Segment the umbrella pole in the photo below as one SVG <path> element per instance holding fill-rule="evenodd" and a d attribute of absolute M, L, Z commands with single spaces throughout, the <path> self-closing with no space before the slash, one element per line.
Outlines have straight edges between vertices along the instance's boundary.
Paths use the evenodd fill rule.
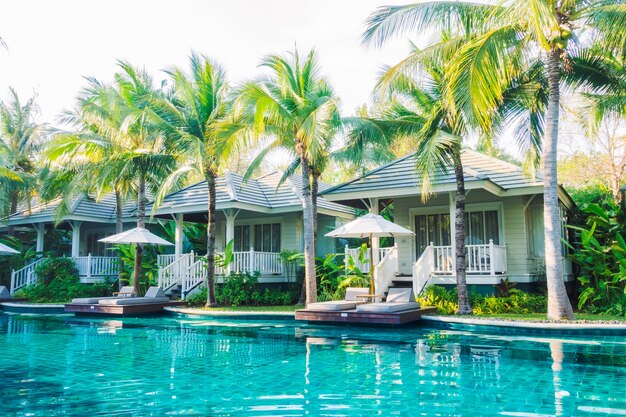
<path fill-rule="evenodd" d="M 370 236 L 370 283 L 371 295 L 375 295 L 375 289 L 374 272 L 373 243 L 373 237 L 371 233 Z"/>

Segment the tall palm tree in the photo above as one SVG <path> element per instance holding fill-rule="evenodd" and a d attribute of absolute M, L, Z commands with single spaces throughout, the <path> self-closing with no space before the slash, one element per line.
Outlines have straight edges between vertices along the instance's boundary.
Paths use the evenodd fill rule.
<path fill-rule="evenodd" d="M 0 175 L 1 198 L 5 203 L 0 214 L 4 216 L 15 213 L 20 201 L 29 202 L 36 188 L 37 160 L 37 153 L 41 147 L 46 134 L 47 128 L 45 124 L 37 123 L 34 118 L 39 111 L 34 96 L 23 103 L 14 89 L 10 88 L 10 99 L 6 102 L 0 102 L 0 155 L 2 155 L 4 175 Z"/>
<path fill-rule="evenodd" d="M 299 159 L 302 173 L 302 195 L 304 234 L 304 252 L 306 299 L 307 304 L 317 301 L 317 286 L 315 274 L 315 250 L 314 246 L 315 226 L 312 195 L 312 181 L 315 161 L 326 149 L 328 142 L 334 131 L 338 117 L 338 98 L 326 80 L 320 76 L 318 62 L 313 50 L 302 61 L 297 51 L 286 56 L 270 55 L 262 61 L 261 66 L 269 69 L 269 75 L 251 82 L 245 83 L 242 88 L 239 100 L 243 108 L 251 112 L 253 129 L 257 137 L 263 135 L 271 137 L 272 141 L 255 160 L 260 161 L 273 149 L 280 148 L 292 150 Z"/>
<path fill-rule="evenodd" d="M 207 307 L 216 305 L 215 288 L 216 196 L 216 181 L 220 168 L 225 162 L 234 141 L 230 139 L 236 130 L 226 132 L 223 126 L 231 107 L 228 95 L 228 86 L 225 72 L 221 66 L 207 57 L 192 53 L 190 57 L 190 74 L 178 68 L 167 71 L 173 83 L 173 90 L 168 96 L 157 102 L 157 113 L 160 117 L 159 128 L 166 134 L 172 137 L 183 161 L 180 167 L 172 173 L 160 191 L 155 202 L 157 206 L 163 196 L 176 183 L 190 174 L 199 174 L 203 176 L 208 185 L 207 230 L 207 266 L 206 270 L 207 296 Z"/>
<path fill-rule="evenodd" d="M 475 116 L 476 123 L 486 128 L 491 125 L 491 118 L 500 104 L 507 84 L 519 76 L 519 67 L 529 67 L 528 60 L 543 61 L 548 85 L 548 103 L 545 112 L 545 127 L 542 137 L 543 148 L 544 208 L 546 271 L 548 286 L 548 317 L 553 319 L 572 318 L 573 312 L 567 296 L 562 276 L 562 260 L 556 159 L 558 142 L 560 97 L 563 76 L 568 73 L 586 74 L 579 79 L 579 85 L 598 87 L 596 83 L 600 78 L 594 55 L 582 53 L 591 51 L 589 39 L 601 38 L 606 47 L 623 51 L 626 44 L 626 3 L 622 0 L 576 0 L 559 2 L 548 0 L 515 0 L 496 4 L 434 1 L 395 7 L 382 7 L 370 16 L 364 36 L 365 41 L 380 44 L 404 31 L 439 30 L 458 31 L 465 18 L 475 19 L 482 27 L 482 33 L 462 48 L 454 59 L 451 81 L 452 89 L 459 103 Z"/>
<path fill-rule="evenodd" d="M 471 314 L 466 281 L 465 244 L 465 190 L 463 168 L 461 157 L 463 138 L 468 132 L 468 126 L 445 94 L 447 87 L 446 71 L 433 62 L 416 67 L 412 65 L 412 74 L 406 74 L 400 66 L 390 68 L 380 79 L 376 89 L 378 95 L 387 95 L 378 118 L 350 118 L 345 121 L 351 128 L 348 135 L 348 140 L 343 153 L 353 161 L 359 163 L 370 143 L 389 148 L 396 142 L 410 140 L 415 142 L 416 170 L 422 173 L 422 199 L 428 199 L 432 189 L 432 180 L 438 172 L 453 169 L 457 186 L 455 196 L 456 206 L 454 222 L 455 228 L 455 264 L 458 295 L 458 307 L 457 314 Z"/>

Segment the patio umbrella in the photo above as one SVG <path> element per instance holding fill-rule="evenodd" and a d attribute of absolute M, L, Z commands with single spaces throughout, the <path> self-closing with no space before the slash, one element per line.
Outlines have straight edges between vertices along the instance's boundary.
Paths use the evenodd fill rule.
<path fill-rule="evenodd" d="M 415 235 L 412 231 L 387 220 L 381 216 L 371 213 L 358 218 L 326 234 L 327 237 L 344 238 L 370 238 L 370 284 L 371 294 L 374 295 L 374 275 L 373 246 L 371 243 L 373 237 L 394 237 Z"/>
<path fill-rule="evenodd" d="M 10 255 L 19 254 L 20 252 L 8 246 L 1 243 L 0 244 L 0 255 Z"/>
<path fill-rule="evenodd" d="M 166 245 L 173 246 L 173 244 L 163 239 L 144 228 L 137 227 L 121 233 L 104 238 L 99 240 L 99 242 L 110 243 L 132 243 L 145 244 Z"/>

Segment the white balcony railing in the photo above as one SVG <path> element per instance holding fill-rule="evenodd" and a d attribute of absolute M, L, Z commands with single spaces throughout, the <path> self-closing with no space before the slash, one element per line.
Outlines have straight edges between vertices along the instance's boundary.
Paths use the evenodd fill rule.
<path fill-rule="evenodd" d="M 117 257 L 92 256 L 90 253 L 88 256 L 74 257 L 72 258 L 76 264 L 80 277 L 89 279 L 94 278 L 101 278 L 107 276 L 112 276 L 117 275 Z"/>
<path fill-rule="evenodd" d="M 362 248 L 350 248 L 346 245 L 344 249 L 344 253 L 347 264 L 347 258 L 351 256 L 355 263 L 355 265 L 361 272 L 365 273 L 369 273 L 370 265 L 369 259 L 370 255 L 369 248 L 365 255 L 366 262 L 359 262 L 359 254 Z M 388 253 L 393 250 L 393 247 L 383 247 L 379 249 L 379 255 L 378 257 L 379 261 L 385 258 Z"/>
<path fill-rule="evenodd" d="M 494 244 L 491 239 L 489 244 L 471 245 L 466 245 L 466 273 L 470 274 L 489 275 L 504 274 L 507 270 L 506 246 Z M 455 275 L 454 267 L 455 263 L 453 246 L 435 246 L 431 244 L 428 254 L 433 257 L 428 263 L 431 269 L 431 273 L 437 275 Z"/>

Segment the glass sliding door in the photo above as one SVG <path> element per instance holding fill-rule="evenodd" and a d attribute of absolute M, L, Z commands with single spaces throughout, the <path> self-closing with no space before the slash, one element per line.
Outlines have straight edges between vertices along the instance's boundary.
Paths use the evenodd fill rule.
<path fill-rule="evenodd" d="M 436 246 L 451 246 L 450 225 L 450 217 L 449 213 L 442 213 L 438 214 L 419 215 L 415 216 L 416 250 L 416 255 L 418 259 L 431 242 Z"/>
<path fill-rule="evenodd" d="M 479 245 L 488 244 L 489 240 L 493 240 L 494 244 L 500 244 L 499 229 L 498 212 L 495 210 L 490 210 L 488 211 L 471 211 L 465 213 L 465 236 L 465 243 L 469 245 Z"/>

